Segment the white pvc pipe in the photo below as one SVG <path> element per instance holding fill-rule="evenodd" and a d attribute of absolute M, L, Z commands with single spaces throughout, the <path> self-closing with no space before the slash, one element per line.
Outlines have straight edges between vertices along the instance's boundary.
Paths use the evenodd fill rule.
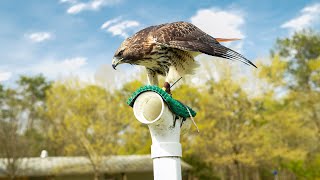
<path fill-rule="evenodd" d="M 175 120 L 175 116 L 170 110 L 159 94 L 148 91 L 150 92 L 145 92 L 139 95 L 135 101 L 133 108 L 134 114 L 137 119 L 142 123 L 148 125 L 150 132 L 152 140 L 151 153 L 151 157 L 153 160 L 154 176 L 154 180 L 181 180 L 181 166 L 180 159 L 182 156 L 182 150 L 180 142 L 180 127 L 182 119 L 180 118 Z M 186 128 L 190 127 L 190 122 L 189 125 L 184 125 Z"/>

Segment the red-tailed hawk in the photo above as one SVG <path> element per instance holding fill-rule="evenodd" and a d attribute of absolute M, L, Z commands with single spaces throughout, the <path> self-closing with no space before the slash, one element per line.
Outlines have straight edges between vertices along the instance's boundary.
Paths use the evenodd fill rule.
<path fill-rule="evenodd" d="M 193 73 L 198 64 L 194 59 L 194 57 L 202 53 L 203 53 L 213 56 L 234 60 L 239 60 L 246 64 L 256 67 L 253 63 L 240 54 L 220 44 L 219 42 L 229 41 L 234 39 L 228 39 L 214 38 L 201 30 L 191 23 L 185 22 L 173 22 L 175 23 L 170 23 L 153 26 L 148 27 L 138 32 L 124 41 L 115 53 L 112 62 L 114 70 L 118 64 L 127 63 L 134 65 L 140 65 L 146 67 L 149 83 L 153 85 L 158 85 L 158 75 L 166 76 L 166 82 L 172 83 L 184 75 Z"/>

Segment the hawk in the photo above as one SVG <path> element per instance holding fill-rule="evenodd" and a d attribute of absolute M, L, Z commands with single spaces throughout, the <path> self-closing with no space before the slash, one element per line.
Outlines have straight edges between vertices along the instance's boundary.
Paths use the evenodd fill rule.
<path fill-rule="evenodd" d="M 256 66 L 250 61 L 240 54 L 220 44 L 219 42 L 224 42 L 238 39 L 230 39 L 214 38 L 204 32 L 193 24 L 186 22 L 175 22 L 151 26 L 141 30 L 131 37 L 127 38 L 120 46 L 115 53 L 112 62 L 112 66 L 115 70 L 119 64 L 128 63 L 134 65 L 138 65 L 145 66 L 147 73 L 149 84 L 154 85 L 158 85 L 158 74 L 166 77 L 165 82 L 172 83 L 181 77 L 188 74 L 192 74 L 198 66 L 198 64 L 194 59 L 194 57 L 202 53 L 231 60 L 238 60 L 248 65 Z"/>

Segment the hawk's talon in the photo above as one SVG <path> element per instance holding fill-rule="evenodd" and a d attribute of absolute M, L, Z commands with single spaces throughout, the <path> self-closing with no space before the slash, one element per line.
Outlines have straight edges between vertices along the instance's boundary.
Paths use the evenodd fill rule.
<path fill-rule="evenodd" d="M 184 122 L 184 120 L 182 120 L 180 125 L 180 129 L 181 128 Z"/>
<path fill-rule="evenodd" d="M 174 115 L 174 119 L 173 126 L 174 128 L 176 124 L 176 121 L 180 118 L 178 116 Z M 181 127 L 181 126 L 180 125 L 180 127 Z"/>

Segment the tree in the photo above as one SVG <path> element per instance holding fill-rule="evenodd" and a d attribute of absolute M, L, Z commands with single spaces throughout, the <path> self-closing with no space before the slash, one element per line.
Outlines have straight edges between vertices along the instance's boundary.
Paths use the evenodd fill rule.
<path fill-rule="evenodd" d="M 178 99 L 189 105 L 198 111 L 198 115 L 195 119 L 200 129 L 200 134 L 189 133 L 184 136 L 182 141 L 188 162 L 195 166 L 199 172 L 195 173 L 200 177 L 210 179 L 214 178 L 213 173 L 223 179 L 258 179 L 272 176 L 271 171 L 276 168 L 282 172 L 290 169 L 283 165 L 295 161 L 304 161 L 306 155 L 314 142 L 313 139 L 314 134 L 309 127 L 300 122 L 301 114 L 292 107 L 288 108 L 288 101 L 277 96 L 278 91 L 273 89 L 285 87 L 285 81 L 287 64 L 282 62 L 279 57 L 275 57 L 271 67 L 267 66 L 259 67 L 260 77 L 265 80 L 264 84 L 272 85 L 261 93 L 257 96 L 249 96 L 243 86 L 245 79 L 233 76 L 233 70 L 215 63 L 220 72 L 218 79 L 209 79 L 205 85 L 182 85 L 173 91 L 173 96 Z M 286 172 L 285 174 L 289 176 L 291 172 Z M 211 166 L 211 170 L 207 169 Z M 267 174 L 263 173 L 267 170 Z M 197 168 L 199 166 L 203 168 Z"/>
<path fill-rule="evenodd" d="M 18 88 L 17 88 L 19 93 L 21 97 L 21 102 L 19 103 L 23 106 L 23 110 L 28 114 L 27 119 L 27 124 L 26 129 L 28 130 L 33 129 L 37 129 L 35 128 L 41 129 L 41 127 L 35 127 L 37 126 L 41 126 L 41 122 L 42 118 L 42 111 L 38 109 L 45 107 L 45 105 L 46 91 L 50 88 L 51 84 L 51 82 L 47 81 L 44 76 L 40 74 L 41 75 L 33 76 L 35 77 L 22 76 L 17 80 Z M 36 124 L 34 124 L 35 122 L 36 120 Z"/>
<path fill-rule="evenodd" d="M 297 103 L 297 108 L 305 112 L 304 115 L 305 115 L 304 120 L 308 120 L 314 123 L 315 127 L 317 128 L 319 141 L 320 142 L 320 83 L 320 34 L 311 30 L 304 30 L 304 31 L 295 33 L 292 37 L 277 40 L 275 53 L 277 53 L 282 57 L 287 59 L 288 63 L 288 68 L 286 72 L 289 76 L 290 79 L 287 84 L 291 91 L 290 92 L 289 98 Z"/>
<path fill-rule="evenodd" d="M 296 108 L 304 112 L 304 121 L 308 121 L 313 123 L 317 129 L 319 142 L 320 142 L 320 94 L 319 96 L 320 87 L 320 34 L 311 30 L 305 30 L 300 32 L 296 32 L 292 37 L 282 39 L 278 39 L 276 45 L 276 50 L 274 50 L 273 54 L 279 54 L 283 58 L 287 60 L 288 67 L 285 72 L 288 76 L 287 81 L 287 86 L 290 90 L 289 95 L 289 99 L 296 104 Z"/>
<path fill-rule="evenodd" d="M 320 34 L 310 30 L 306 30 L 296 33 L 292 36 L 287 38 L 277 40 L 276 47 L 273 51 L 270 65 L 260 65 L 259 78 L 265 82 L 264 87 L 265 88 L 264 101 L 273 102 L 267 106 L 270 112 L 266 114 L 270 118 L 279 118 L 291 125 L 298 124 L 295 128 L 305 133 L 299 138 L 295 137 L 299 134 L 289 134 L 288 130 L 282 132 L 281 137 L 286 137 L 285 142 L 289 145 L 303 143 L 305 147 L 306 159 L 293 159 L 288 162 L 281 162 L 282 168 L 288 169 L 301 177 L 313 179 L 319 176 L 313 171 L 314 164 L 318 163 L 317 158 L 319 154 L 320 130 L 320 97 L 319 93 L 320 87 L 320 44 Z M 301 140 L 296 141 L 294 137 Z"/>
<path fill-rule="evenodd" d="M 5 167 L 5 172 L 10 179 L 15 179 L 20 168 L 22 160 L 21 158 L 28 156 L 29 148 L 29 144 L 28 139 L 26 139 L 21 131 L 21 124 L 22 126 L 21 118 L 22 108 L 18 96 L 19 94 L 15 91 L 11 89 L 6 89 L 2 86 L 0 86 L 0 105 L 1 109 L 0 114 L 0 158 L 2 158 L 2 162 Z"/>
<path fill-rule="evenodd" d="M 119 105 L 115 97 L 104 89 L 93 85 L 82 85 L 78 82 L 73 82 L 66 84 L 56 82 L 48 93 L 47 102 L 47 117 L 50 124 L 49 135 L 53 143 L 55 143 L 62 151 L 58 155 L 84 155 L 88 157 L 94 171 L 95 179 L 99 179 L 101 170 L 102 156 L 115 154 L 117 152 L 121 134 L 125 126 L 121 120 L 122 113 L 119 110 Z"/>
<path fill-rule="evenodd" d="M 195 148 L 202 154 L 202 157 L 212 164 L 217 166 L 224 167 L 224 177 L 234 178 L 243 179 L 243 166 L 252 166 L 256 164 L 254 153 L 251 151 L 257 146 L 257 141 L 260 137 L 255 131 L 256 126 L 252 103 L 248 100 L 246 95 L 239 86 L 231 82 L 231 79 L 226 78 L 216 83 L 212 82 L 208 82 L 209 89 L 202 93 L 200 109 L 201 113 L 199 119 L 200 119 L 198 124 L 202 135 L 196 137 L 196 144 Z"/>
<path fill-rule="evenodd" d="M 140 81 L 133 81 L 128 83 L 124 84 L 122 88 L 114 93 L 114 97 L 116 97 L 119 105 L 119 112 L 121 115 L 121 119 L 125 125 L 121 134 L 121 146 L 119 150 L 119 154 L 145 154 L 150 153 L 150 149 L 151 141 L 150 134 L 147 126 L 142 124 L 137 121 L 133 115 L 133 110 L 126 104 L 126 100 L 130 97 L 133 92 L 144 84 Z"/>
<path fill-rule="evenodd" d="M 22 125 L 20 130 L 24 136 L 28 139 L 30 150 L 28 156 L 39 156 L 40 152 L 45 148 L 50 151 L 50 147 L 48 139 L 45 135 L 46 129 L 46 124 L 44 116 L 44 112 L 46 111 L 46 102 L 45 104 L 46 96 L 46 92 L 51 86 L 51 82 L 47 80 L 42 74 L 34 76 L 20 76 L 16 83 L 18 85 L 15 91 L 17 92 L 17 100 L 19 101 L 18 105 L 20 106 L 22 115 L 20 119 Z"/>
<path fill-rule="evenodd" d="M 275 49 L 272 52 L 273 55 L 279 54 L 282 57 L 288 59 L 288 66 L 287 73 L 294 79 L 289 83 L 289 87 L 295 90 L 309 90 L 314 89 L 320 86 L 320 82 L 313 78 L 315 74 L 314 72 L 319 73 L 319 64 L 318 59 L 320 55 L 320 34 L 311 30 L 304 30 L 300 32 L 296 32 L 293 36 L 286 38 L 277 40 Z"/>
<path fill-rule="evenodd" d="M 303 30 L 302 32 L 297 32 L 291 37 L 277 40 L 276 47 L 274 51 L 273 49 L 273 54 L 277 56 L 277 53 L 282 59 L 282 63 L 286 63 L 288 68 L 284 72 L 287 76 L 287 78 L 282 78 L 282 80 L 286 81 L 285 87 L 288 89 L 287 98 L 288 101 L 291 101 L 291 105 L 304 114 L 302 121 L 309 124 L 313 124 L 316 129 L 318 133 L 318 138 L 320 143 L 320 72 L 320 34 L 311 30 Z M 270 67 L 269 67 L 269 69 L 275 69 Z"/>

